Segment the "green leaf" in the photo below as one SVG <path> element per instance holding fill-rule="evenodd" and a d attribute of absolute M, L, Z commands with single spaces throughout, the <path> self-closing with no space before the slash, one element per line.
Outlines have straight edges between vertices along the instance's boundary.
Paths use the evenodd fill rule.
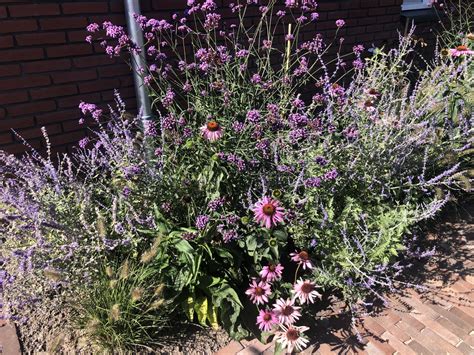
<path fill-rule="evenodd" d="M 255 236 L 250 236 L 246 238 L 246 242 L 247 250 L 251 256 L 252 256 L 257 248 L 257 240 Z"/>
<path fill-rule="evenodd" d="M 220 327 L 219 326 L 217 319 L 217 310 L 215 306 L 211 304 L 208 305 L 208 310 L 207 317 L 212 328 L 216 330 Z"/>
<path fill-rule="evenodd" d="M 282 355 L 286 353 L 286 352 L 281 343 L 277 342 L 275 342 L 275 346 L 274 355 Z"/>
<path fill-rule="evenodd" d="M 182 307 L 184 311 L 184 312 L 190 321 L 192 322 L 194 318 L 194 300 L 192 296 L 188 296 L 182 303 Z"/>
<path fill-rule="evenodd" d="M 273 233 L 273 234 L 278 240 L 282 241 L 286 241 L 288 237 L 288 233 L 284 230 L 275 230 Z"/>
<path fill-rule="evenodd" d="M 206 323 L 208 311 L 208 301 L 207 297 L 199 297 L 194 304 L 194 310 L 197 314 L 198 320 L 201 325 L 206 326 Z"/>

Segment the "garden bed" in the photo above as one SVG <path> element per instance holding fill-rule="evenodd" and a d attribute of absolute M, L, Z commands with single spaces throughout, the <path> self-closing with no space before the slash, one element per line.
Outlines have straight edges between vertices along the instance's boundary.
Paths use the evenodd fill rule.
<path fill-rule="evenodd" d="M 103 47 L 107 55 L 132 60 L 142 53 L 152 64 L 137 70 L 148 90 L 157 119 L 151 120 L 129 114 L 119 93 L 115 93 L 116 107 L 103 108 L 99 104 L 82 102 L 78 106 L 83 115 L 78 124 L 92 123 L 94 127 L 71 154 L 52 157 L 47 128 L 43 128 L 46 154 L 32 150 L 20 158 L 0 152 L 0 221 L 2 269 L 0 273 L 4 316 L 28 326 L 21 331 L 26 349 L 63 346 L 91 351 L 144 351 L 158 347 L 180 352 L 196 341 L 192 351 L 214 351 L 229 339 L 257 338 L 264 342 L 275 341 L 276 353 L 302 351 L 319 331 L 315 324 L 326 308 L 338 302 L 346 307 L 347 330 L 361 342 L 360 318 L 388 305 L 387 294 L 418 285 L 406 279 L 414 260 L 430 258 L 436 251 L 425 246 L 423 226 L 435 219 L 448 204 L 470 193 L 473 179 L 474 36 L 470 22 L 453 22 L 463 28 L 439 36 L 447 48 L 425 61 L 423 71 L 417 65 L 417 42 L 412 36 L 401 37 L 398 48 L 381 48 L 368 52 L 363 45 L 354 46 L 349 54 L 339 52 L 331 59 L 328 54 L 342 46 L 345 20 L 334 21 L 335 40 L 326 42 L 319 33 L 309 40 L 300 35 L 305 27 L 318 19 L 316 2 L 288 0 L 280 6 L 271 0 L 264 6 L 253 0 L 229 5 L 239 22 L 228 26 L 214 1 L 188 1 L 188 11 L 169 20 L 135 16 L 147 42 L 142 49 L 128 37 L 124 27 L 107 22 L 89 24 L 86 41 Z M 251 25 L 244 19 L 248 10 L 259 14 L 259 22 Z M 199 324 L 204 330 L 196 332 L 182 324 Z"/>
<path fill-rule="evenodd" d="M 360 343 L 352 330 L 351 319 L 344 310 L 344 305 L 336 299 L 324 301 L 327 306 L 317 313 L 318 317 L 314 322 L 315 327 L 309 344 L 311 351 L 325 349 L 335 351 L 362 351 L 365 347 L 403 352 L 418 350 L 405 348 L 399 343 L 407 343 L 408 339 L 400 336 L 398 329 L 403 329 L 403 325 L 395 326 L 407 315 L 423 323 L 428 308 L 423 307 L 435 305 L 431 313 L 435 314 L 437 304 L 443 308 L 457 307 L 467 319 L 474 316 L 474 281 L 473 275 L 474 217 L 474 202 L 468 201 L 460 205 L 451 206 L 426 233 L 425 249 L 437 248 L 437 253 L 433 257 L 421 259 L 405 276 L 403 281 L 421 286 L 415 289 L 400 287 L 397 292 L 389 296 L 390 302 L 389 308 L 380 308 L 362 319 L 358 326 L 363 340 Z M 39 319 L 38 314 L 45 313 L 37 310 L 35 318 L 19 327 L 22 348 L 25 353 L 40 351 L 74 353 L 90 353 L 98 350 L 77 331 L 64 329 L 62 316 L 54 315 Z M 152 352 L 160 354 L 212 354 L 220 350 L 222 354 L 231 355 L 245 348 L 256 347 L 255 342 L 244 341 L 227 346 L 232 340 L 223 330 L 216 330 L 189 325 L 183 325 L 169 332 L 173 335 L 163 337 L 161 345 Z M 445 344 L 446 331 L 459 341 L 452 345 L 461 349 L 474 345 L 468 330 L 435 327 L 429 321 L 425 327 L 433 331 L 437 336 L 431 340 L 433 344 Z M 444 317 L 440 314 L 438 321 L 447 326 L 453 322 L 449 319 L 441 321 Z M 425 344 L 415 337 L 415 341 L 430 349 L 432 344 Z M 455 323 L 464 322 L 452 314 Z M 465 325 L 469 326 L 469 321 L 464 321 Z M 470 284 L 471 290 L 465 287 Z"/>

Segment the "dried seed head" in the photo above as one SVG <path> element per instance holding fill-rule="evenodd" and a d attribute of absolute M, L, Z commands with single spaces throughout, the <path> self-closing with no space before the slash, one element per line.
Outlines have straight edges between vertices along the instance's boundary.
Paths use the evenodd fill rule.
<path fill-rule="evenodd" d="M 160 308 L 164 303 L 165 302 L 164 299 L 159 299 L 155 301 L 150 305 L 150 310 L 155 310 Z"/>
<path fill-rule="evenodd" d="M 117 285 L 118 281 L 114 279 L 112 280 L 111 281 L 110 279 L 109 286 L 111 289 L 115 289 L 115 288 Z"/>
<path fill-rule="evenodd" d="M 130 273 L 130 268 L 128 258 L 122 265 L 120 269 L 120 279 L 124 279 L 128 278 L 128 277 Z"/>
<path fill-rule="evenodd" d="M 142 298 L 144 291 L 144 289 L 142 288 L 136 287 L 132 292 L 131 296 L 132 302 L 134 302 L 138 301 Z"/>
<path fill-rule="evenodd" d="M 106 275 L 111 278 L 113 277 L 113 271 L 111 267 L 109 266 L 108 265 L 105 269 Z"/>
<path fill-rule="evenodd" d="M 155 290 L 154 295 L 157 297 L 161 296 L 165 288 L 165 285 L 164 284 L 160 284 Z"/>
<path fill-rule="evenodd" d="M 151 248 L 142 254 L 140 261 L 145 264 L 148 263 L 153 260 L 157 253 L 157 249 L 155 248 Z"/>
<path fill-rule="evenodd" d="M 120 304 L 114 304 L 111 308 L 110 313 L 110 317 L 113 321 L 117 321 L 120 320 L 121 311 L 120 310 Z"/>
<path fill-rule="evenodd" d="M 97 318 L 92 318 L 87 324 L 86 328 L 86 332 L 90 334 L 96 334 L 99 327 L 101 323 Z"/>
<path fill-rule="evenodd" d="M 470 179 L 463 174 L 457 174 L 455 177 L 455 178 L 459 185 L 461 189 L 463 189 L 465 192 L 469 192 L 468 193 L 472 191 L 472 185 Z"/>
<path fill-rule="evenodd" d="M 153 260 L 155 256 L 156 256 L 158 252 L 158 248 L 161 242 L 161 236 L 158 236 L 154 241 L 152 245 L 149 250 L 148 250 L 142 254 L 141 259 L 140 259 L 142 263 L 147 263 Z"/>
<path fill-rule="evenodd" d="M 105 221 L 103 217 L 99 214 L 98 213 L 97 222 L 97 231 L 99 236 L 102 237 L 106 237 L 107 233 L 107 231 Z"/>
<path fill-rule="evenodd" d="M 48 268 L 44 270 L 44 273 L 45 277 L 52 281 L 57 282 L 61 280 L 62 278 L 62 274 L 60 271 L 53 269 Z"/>

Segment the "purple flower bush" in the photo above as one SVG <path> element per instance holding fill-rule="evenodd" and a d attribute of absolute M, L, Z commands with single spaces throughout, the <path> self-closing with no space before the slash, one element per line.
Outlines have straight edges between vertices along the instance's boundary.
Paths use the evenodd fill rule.
<path fill-rule="evenodd" d="M 129 330 L 151 321 L 149 315 L 158 314 L 163 329 L 171 316 L 225 329 L 235 338 L 249 335 L 257 326 L 263 339 L 273 335 L 282 349 L 301 351 L 310 340 L 304 335 L 315 316 L 313 305 L 329 292 L 340 296 L 353 314 L 364 311 L 367 299 L 386 301 L 381 294 L 396 287 L 409 237 L 419 223 L 434 216 L 459 190 L 468 190 L 472 177 L 467 173 L 472 146 L 472 56 L 467 52 L 437 57 L 420 72 L 409 59 L 415 51 L 410 37 L 400 39 L 400 47 L 368 55 L 360 44 L 349 54 L 327 61 L 331 45 L 318 34 L 302 43 L 300 30 L 318 19 L 317 4 L 313 0 L 287 1 L 284 6 L 272 1 L 241 1 L 229 5 L 240 24 L 227 23 L 214 2 L 189 0 L 187 10 L 168 21 L 135 16 L 147 39 L 145 48 L 137 48 L 122 27 L 108 23 L 88 25 L 88 42 L 99 41 L 109 56 L 145 52 L 150 66 L 140 69 L 152 99 L 157 120 L 145 122 L 126 113 L 120 95 L 108 118 L 97 106 L 81 102 L 82 113 L 98 122 L 100 127 L 81 141 L 76 152 L 54 163 L 49 153 L 46 158 L 34 151 L 20 159 L 1 152 L 0 225 L 7 241 L 2 245 L 4 305 L 10 317 L 23 317 L 26 308 L 48 301 L 47 294 L 73 304 L 81 298 L 80 321 L 103 346 L 120 347 L 153 343 L 161 328 L 150 333 Z M 141 272 L 120 278 L 102 270 L 123 270 L 128 263 Z M 250 26 L 244 14 L 258 10 L 259 20 Z M 162 285 L 159 300 L 152 295 L 157 283 Z M 247 325 L 242 314 L 254 316 L 255 324 Z M 344 21 L 334 24 L 337 35 Z M 472 47 L 473 41 L 466 38 L 463 45 Z M 139 289 L 133 288 L 135 278 L 139 279 Z"/>

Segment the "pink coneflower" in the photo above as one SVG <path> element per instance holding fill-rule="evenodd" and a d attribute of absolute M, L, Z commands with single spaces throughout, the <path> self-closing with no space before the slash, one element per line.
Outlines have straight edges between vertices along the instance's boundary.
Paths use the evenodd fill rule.
<path fill-rule="evenodd" d="M 276 281 L 281 279 L 282 275 L 282 272 L 284 268 L 281 264 L 269 264 L 268 266 L 264 266 L 260 272 L 260 276 L 268 282 Z"/>
<path fill-rule="evenodd" d="M 291 259 L 291 260 L 300 264 L 303 268 L 305 270 L 306 268 L 311 269 L 313 268 L 313 265 L 309 257 L 309 255 L 307 251 L 302 251 L 298 253 L 297 252 L 293 253 L 290 253 Z"/>
<path fill-rule="evenodd" d="M 203 137 L 211 142 L 217 141 L 219 139 L 223 136 L 223 130 L 221 126 L 215 121 L 209 121 L 206 125 L 201 127 L 201 130 Z"/>
<path fill-rule="evenodd" d="M 265 197 L 257 202 L 254 207 L 253 210 L 255 217 L 254 217 L 256 221 L 267 228 L 274 226 L 279 222 L 283 222 L 284 213 L 284 209 L 280 206 L 280 202 L 269 197 Z"/>
<path fill-rule="evenodd" d="M 254 278 L 250 285 L 250 287 L 245 293 L 250 296 L 250 300 L 255 304 L 263 304 L 269 301 L 267 296 L 271 295 L 271 293 L 270 284 L 266 283 L 267 282 L 261 281 L 257 282 Z"/>
<path fill-rule="evenodd" d="M 284 324 L 289 325 L 293 324 L 296 320 L 298 320 L 301 315 L 302 314 L 298 311 L 302 308 L 294 305 L 294 300 L 290 299 L 285 300 L 281 298 L 276 301 L 273 307 L 274 307 L 274 311 L 280 322 L 280 323 Z"/>
<path fill-rule="evenodd" d="M 454 49 L 450 49 L 449 51 L 450 55 L 454 57 L 458 57 L 462 55 L 474 55 L 474 51 L 469 49 L 467 46 L 461 45 Z"/>
<path fill-rule="evenodd" d="M 267 310 L 261 310 L 259 311 L 259 315 L 257 317 L 257 326 L 258 324 L 260 330 L 267 332 L 270 331 L 275 324 L 278 324 L 278 319 L 274 312 L 270 310 L 266 309 Z"/>
<path fill-rule="evenodd" d="M 369 99 L 365 101 L 360 103 L 359 106 L 366 111 L 372 113 L 376 111 L 375 102 L 371 99 Z"/>
<path fill-rule="evenodd" d="M 296 348 L 297 351 L 302 351 L 306 346 L 309 340 L 301 335 L 301 334 L 310 328 L 303 326 L 298 327 L 296 326 L 292 326 L 286 327 L 280 324 L 281 331 L 276 332 L 275 338 L 277 342 L 279 342 L 286 349 L 287 353 L 291 353 Z"/>
<path fill-rule="evenodd" d="M 381 95 L 376 89 L 372 88 L 368 89 L 366 89 L 365 92 L 369 98 L 374 99 L 378 99 Z"/>
<path fill-rule="evenodd" d="M 293 292 L 295 297 L 299 299 L 300 303 L 303 304 L 307 302 L 310 303 L 314 303 L 314 298 L 321 297 L 321 293 L 320 295 L 315 289 L 316 287 L 315 283 L 308 280 L 303 281 L 302 279 L 299 279 L 297 283 L 293 286 L 293 290 L 291 291 Z"/>

